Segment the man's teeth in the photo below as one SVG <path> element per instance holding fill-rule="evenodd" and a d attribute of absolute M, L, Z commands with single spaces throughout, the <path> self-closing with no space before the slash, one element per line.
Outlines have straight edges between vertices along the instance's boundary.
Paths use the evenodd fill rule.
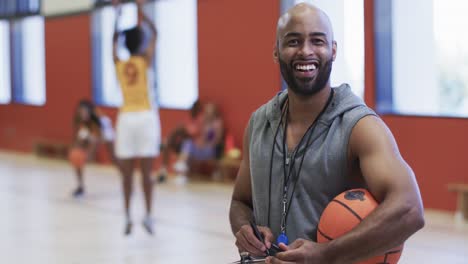
<path fill-rule="evenodd" d="M 299 64 L 295 66 L 296 70 L 305 71 L 309 71 L 314 70 L 316 69 L 316 65 L 315 64 L 299 65 Z"/>

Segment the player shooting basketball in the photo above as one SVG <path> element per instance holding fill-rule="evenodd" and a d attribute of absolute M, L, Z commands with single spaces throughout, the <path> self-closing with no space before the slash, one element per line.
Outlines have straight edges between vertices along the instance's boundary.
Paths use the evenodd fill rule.
<path fill-rule="evenodd" d="M 113 55 L 118 79 L 123 96 L 123 104 L 119 110 L 116 128 L 116 156 L 119 160 L 122 177 L 125 202 L 126 223 L 125 234 L 130 234 L 132 227 L 130 212 L 130 203 L 133 181 L 133 173 L 136 162 L 139 161 L 142 173 L 142 179 L 146 210 L 146 216 L 143 221 L 143 227 L 152 234 L 152 220 L 151 216 L 152 202 L 152 185 L 150 175 L 154 158 L 159 155 L 160 137 L 160 122 L 156 104 L 153 99 L 151 86 L 149 80 L 148 69 L 151 67 L 155 51 L 157 34 L 156 28 L 143 11 L 144 0 L 137 0 L 138 21 L 136 26 L 121 32 L 115 31 L 113 41 Z M 117 55 L 118 41 L 120 32 L 125 39 L 125 45 L 131 56 L 126 60 L 121 60 Z M 150 41 L 146 47 L 142 47 L 144 32 L 141 27 L 145 24 L 151 29 Z M 117 14 L 120 14 L 119 1 L 114 0 L 113 4 L 117 9 Z"/>

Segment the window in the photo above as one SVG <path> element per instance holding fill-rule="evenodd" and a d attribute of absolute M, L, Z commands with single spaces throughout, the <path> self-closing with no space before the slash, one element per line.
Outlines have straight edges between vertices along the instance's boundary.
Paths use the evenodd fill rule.
<path fill-rule="evenodd" d="M 103 105 L 116 107 L 122 105 L 122 96 L 119 88 L 112 56 L 112 39 L 114 31 L 114 26 L 116 15 L 113 6 L 105 6 L 93 12 L 92 20 L 93 58 L 93 78 L 94 96 L 97 103 Z M 122 6 L 122 15 L 118 25 L 118 30 L 121 31 L 135 26 L 137 21 L 136 6 L 130 3 Z M 118 56 L 123 57 L 128 56 L 126 49 L 119 45 Z"/>
<path fill-rule="evenodd" d="M 40 11 L 40 0 L 0 0 L 0 17 L 13 18 L 19 16 L 37 15 Z"/>
<path fill-rule="evenodd" d="M 12 40 L 13 72 L 13 98 L 15 102 L 34 105 L 44 105 L 46 100 L 45 81 L 45 55 L 44 32 L 44 19 L 40 16 L 32 16 L 12 21 L 12 27 L 13 31 Z"/>
<path fill-rule="evenodd" d="M 306 2 L 315 5 L 327 13 L 331 20 L 334 31 L 334 37 L 338 45 L 336 61 L 333 64 L 333 70 L 331 74 L 331 86 L 338 86 L 343 83 L 348 83 L 351 87 L 354 93 L 362 98 L 364 94 L 364 0 L 282 0 L 281 5 L 282 12 L 286 11 L 294 5 L 302 2 Z"/>
<path fill-rule="evenodd" d="M 10 64 L 10 56 L 9 33 L 9 25 L 7 21 L 0 21 L 0 104 L 6 104 L 11 101 L 11 97 Z"/>
<path fill-rule="evenodd" d="M 165 108 L 189 109 L 198 98 L 198 69 L 197 4 L 197 0 L 173 0 L 171 1 L 157 1 L 152 4 L 154 6 L 155 22 L 159 33 L 156 54 L 156 82 L 159 89 L 158 94 L 160 105 Z"/>
<path fill-rule="evenodd" d="M 155 92 L 156 101 L 162 108 L 189 109 L 198 96 L 197 25 L 197 2 L 193 0 L 174 0 L 172 1 L 157 1 L 146 4 L 145 11 L 148 16 L 153 19 L 158 31 L 158 37 L 154 63 L 149 80 L 154 79 L 150 84 Z M 122 102 L 122 97 L 115 74 L 115 69 L 112 57 L 112 37 L 114 29 L 115 13 L 114 8 L 110 6 L 105 6 L 95 10 L 92 17 L 93 65 L 93 85 L 95 101 L 99 104 L 110 106 L 120 106 Z M 136 6 L 132 3 L 123 5 L 122 14 L 118 27 L 120 31 L 130 28 L 136 25 L 137 18 L 136 13 Z M 123 47 L 123 43 L 120 39 L 118 55 L 121 59 L 128 56 L 127 50 Z"/>
<path fill-rule="evenodd" d="M 376 26 L 376 51 L 378 111 L 414 115 L 447 116 L 468 117 L 468 52 L 468 36 L 464 33 L 468 25 L 465 14 L 468 9 L 468 2 L 464 0 L 416 0 L 412 1 L 396 0 L 392 1 L 378 0 L 376 4 L 375 20 Z"/>

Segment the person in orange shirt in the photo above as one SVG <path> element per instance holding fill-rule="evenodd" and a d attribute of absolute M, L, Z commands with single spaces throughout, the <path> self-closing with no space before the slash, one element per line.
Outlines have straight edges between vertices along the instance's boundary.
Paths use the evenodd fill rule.
<path fill-rule="evenodd" d="M 144 0 L 137 2 L 138 12 L 138 23 L 136 27 L 126 30 L 122 34 L 125 38 L 125 45 L 131 56 L 125 60 L 120 59 L 117 55 L 119 33 L 115 30 L 113 42 L 113 55 L 118 79 L 123 97 L 123 104 L 119 110 L 117 121 L 115 151 L 123 179 L 123 187 L 125 202 L 126 224 L 124 234 L 129 235 L 132 229 L 132 222 L 130 214 L 130 203 L 133 181 L 133 173 L 136 162 L 140 164 L 142 175 L 143 188 L 145 199 L 146 215 L 142 223 L 148 233 L 153 234 L 153 227 L 151 215 L 152 203 L 152 182 L 150 178 L 154 158 L 159 155 L 160 141 L 160 122 L 156 104 L 152 101 L 153 95 L 149 80 L 151 76 L 150 71 L 155 51 L 157 32 L 155 27 L 143 11 Z M 151 29 L 150 41 L 146 47 L 142 49 L 144 34 L 142 29 L 143 24 Z M 115 0 L 113 2 L 119 15 L 119 1 Z"/>

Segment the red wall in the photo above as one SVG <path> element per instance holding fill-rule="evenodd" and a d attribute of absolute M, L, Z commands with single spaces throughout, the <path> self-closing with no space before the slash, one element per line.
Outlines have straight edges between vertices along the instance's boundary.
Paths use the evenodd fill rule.
<path fill-rule="evenodd" d="M 91 94 L 90 85 L 91 81 L 90 60 L 90 36 L 89 32 L 90 26 L 88 16 L 74 16 L 66 18 L 47 20 L 45 32 L 46 60 L 46 82 L 47 92 L 46 97 L 47 101 L 45 106 L 40 107 L 15 104 L 0 106 L 0 147 L 22 151 L 30 151 L 37 140 L 45 138 L 60 141 L 69 141 L 71 134 L 71 116 L 76 103 L 80 98 L 85 97 L 89 98 Z"/>
<path fill-rule="evenodd" d="M 279 76 L 272 61 L 272 51 L 274 40 L 276 18 L 278 14 L 278 1 L 265 0 L 259 1 L 235 1 L 205 0 L 199 2 L 199 68 L 200 100 L 205 101 L 212 101 L 219 104 L 226 120 L 227 127 L 234 135 L 237 142 L 241 144 L 243 129 L 252 111 L 276 92 L 279 84 Z M 13 104 L 0 106 L 0 148 L 29 152 L 38 140 L 45 139 L 61 142 L 70 142 L 72 133 L 71 120 L 76 103 L 82 98 L 91 98 L 91 81 L 90 16 L 85 14 L 75 16 L 47 19 L 45 26 L 47 104 L 41 107 Z M 162 109 L 160 113 L 164 135 L 179 122 L 188 118 L 187 111 L 169 110 Z M 102 109 L 115 120 L 116 110 L 111 108 Z M 258 19 L 257 10 L 262 10 L 262 19 Z"/>
<path fill-rule="evenodd" d="M 273 51 L 276 27 L 276 21 L 279 14 L 279 0 L 239 0 L 235 1 L 229 0 L 204 0 L 199 2 L 199 66 L 200 98 L 204 101 L 210 101 L 217 102 L 221 106 L 228 130 L 234 134 L 237 144 L 242 145 L 243 132 L 251 113 L 279 90 L 280 79 L 277 67 L 273 62 Z"/>
<path fill-rule="evenodd" d="M 425 207 L 449 210 L 455 210 L 456 200 L 456 194 L 448 193 L 446 184 L 450 182 L 457 182 L 468 183 L 468 141 L 465 136 L 468 129 L 468 119 L 427 117 L 382 115 L 383 119 L 391 129 L 398 143 L 402 155 L 415 172 L 419 184 Z M 374 47 L 373 42 L 374 38 L 373 15 L 373 0 L 365 0 L 366 60 L 366 83 L 365 100 L 369 106 L 375 107 L 375 74 Z M 424 95 L 421 95 L 421 100 L 424 100 Z"/>
<path fill-rule="evenodd" d="M 424 201 L 426 207 L 455 210 L 456 200 L 455 194 L 449 193 L 446 185 L 450 182 L 461 182 L 468 183 L 468 164 L 467 160 L 468 154 L 468 141 L 466 137 L 468 129 L 468 120 L 464 119 L 433 118 L 429 117 L 416 117 L 384 116 L 383 118 L 393 132 L 399 144 L 400 150 L 403 156 L 413 169 L 417 177 Z"/>
<path fill-rule="evenodd" d="M 221 107 L 229 130 L 233 133 L 238 144 L 241 143 L 244 128 L 252 111 L 265 102 L 279 90 L 279 73 L 272 59 L 272 52 L 275 36 L 275 25 L 279 10 L 279 0 L 237 0 L 204 0 L 198 2 L 199 24 L 199 80 L 201 100 L 217 102 Z M 12 104 L 0 107 L 0 148 L 29 152 L 37 140 L 43 138 L 64 142 L 71 141 L 71 117 L 76 102 L 81 98 L 91 96 L 90 16 L 80 15 L 46 20 L 46 52 L 47 104 L 43 107 L 37 107 Z M 383 118 L 392 130 L 399 144 L 401 153 L 416 173 L 426 207 L 455 210 L 455 196 L 447 192 L 445 184 L 449 182 L 468 182 L 468 177 L 462 173 L 468 170 L 468 164 L 465 160 L 468 155 L 468 140 L 465 140 L 465 133 L 468 129 L 468 119 L 390 116 L 384 115 Z M 366 83 L 365 100 L 371 107 L 375 106 L 374 52 L 373 41 L 373 0 L 365 0 L 366 34 Z M 176 124 L 187 117 L 186 111 L 166 110 L 162 109 L 160 113 L 164 136 Z M 116 109 L 105 108 L 105 112 L 115 119 Z"/>

